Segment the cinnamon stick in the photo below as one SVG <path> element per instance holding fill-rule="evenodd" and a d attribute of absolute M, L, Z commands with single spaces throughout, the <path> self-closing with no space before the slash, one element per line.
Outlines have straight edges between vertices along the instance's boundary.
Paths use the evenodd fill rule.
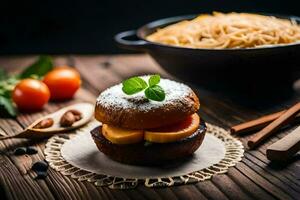
<path fill-rule="evenodd" d="M 256 119 L 243 123 L 233 126 L 230 129 L 231 134 L 234 134 L 239 135 L 247 132 L 254 131 L 261 129 L 265 127 L 273 121 L 275 120 L 283 114 L 286 110 L 284 110 L 279 112 L 278 112 L 260 117 L 261 118 Z"/>
<path fill-rule="evenodd" d="M 261 130 L 262 129 L 268 125 L 273 121 L 280 117 L 286 110 L 284 110 L 279 112 L 278 112 L 263 116 L 259 118 L 246 122 L 233 126 L 230 129 L 230 133 L 233 134 L 238 135 L 242 135 L 250 132 L 257 131 Z M 299 119 L 300 118 L 300 114 L 299 112 L 296 116 L 297 119 Z M 291 123 L 297 122 L 300 120 L 298 120 L 296 120 Z"/>
<path fill-rule="evenodd" d="M 299 113 L 300 109 L 300 102 L 290 108 L 285 112 L 278 118 L 271 123 L 260 131 L 256 133 L 253 137 L 249 139 L 248 143 L 247 143 L 249 148 L 252 149 L 259 145 L 260 143 L 270 136 L 279 129 L 283 126 L 287 124 Z"/>

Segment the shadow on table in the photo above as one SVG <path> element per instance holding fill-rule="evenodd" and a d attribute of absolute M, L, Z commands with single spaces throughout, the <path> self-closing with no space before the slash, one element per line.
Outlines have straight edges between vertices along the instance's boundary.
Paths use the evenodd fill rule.
<path fill-rule="evenodd" d="M 294 102 L 299 99 L 300 93 L 300 79 L 294 82 L 291 81 L 274 83 L 255 84 L 242 82 L 239 84 L 233 84 L 229 81 L 230 82 L 210 82 L 194 85 L 197 88 L 203 89 L 207 91 L 217 98 L 224 99 L 228 100 L 234 104 L 255 109 L 264 109 L 273 108 L 277 106 L 284 105 L 288 105 Z"/>
<path fill-rule="evenodd" d="M 272 161 L 268 164 L 268 168 L 269 167 L 274 170 L 278 171 L 286 169 L 287 167 L 299 161 L 300 161 L 300 153 L 298 153 L 289 160 L 285 162 L 278 162 Z M 298 177 L 294 177 L 297 179 L 300 179 L 300 170 L 299 172 Z"/>

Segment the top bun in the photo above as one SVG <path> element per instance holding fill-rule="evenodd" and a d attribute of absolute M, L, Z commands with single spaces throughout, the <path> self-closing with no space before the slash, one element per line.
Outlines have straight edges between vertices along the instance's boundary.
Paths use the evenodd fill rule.
<path fill-rule="evenodd" d="M 184 84 L 166 79 L 161 79 L 159 84 L 164 90 L 166 95 L 164 100 L 160 102 L 149 100 L 144 96 L 144 91 L 133 95 L 126 95 L 122 90 L 122 83 L 109 88 L 102 92 L 97 99 L 95 111 L 95 118 L 100 121 L 100 122 L 118 127 L 132 129 L 147 129 L 156 128 L 172 124 L 183 120 L 190 115 L 198 111 L 200 106 L 198 98 L 191 88 Z M 150 76 L 141 76 L 147 82 Z"/>

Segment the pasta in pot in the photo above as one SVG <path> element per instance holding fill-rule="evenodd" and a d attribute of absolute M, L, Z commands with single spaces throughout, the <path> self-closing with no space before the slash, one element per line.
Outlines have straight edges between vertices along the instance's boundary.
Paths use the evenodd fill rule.
<path fill-rule="evenodd" d="M 255 14 L 243 13 L 229 13 L 227 14 L 215 12 L 211 15 L 201 15 L 192 20 L 179 22 L 168 26 L 158 30 L 145 38 L 150 41 L 170 45 L 191 48 L 207 48 L 214 49 L 237 48 L 250 48 L 262 46 L 286 44 L 295 43 L 300 41 L 300 26 L 293 20 L 282 19 L 271 16 L 267 16 Z"/>

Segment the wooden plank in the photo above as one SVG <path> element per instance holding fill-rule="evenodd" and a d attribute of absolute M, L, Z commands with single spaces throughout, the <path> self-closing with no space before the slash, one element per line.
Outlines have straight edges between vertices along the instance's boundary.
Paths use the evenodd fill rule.
<path fill-rule="evenodd" d="M 273 170 L 266 164 L 260 160 L 258 159 L 254 156 L 250 154 L 246 153 L 245 156 L 245 157 L 255 165 L 257 165 L 260 169 L 257 170 L 264 170 L 262 174 L 266 174 L 270 173 L 272 176 L 277 178 L 283 182 L 283 183 L 292 188 L 294 188 L 295 191 L 300 191 L 300 187 L 299 183 L 295 182 L 293 179 L 286 177 L 288 176 L 283 176 L 281 172 L 280 174 L 280 171 L 275 171 Z M 254 167 L 253 168 L 254 170 Z"/>
<path fill-rule="evenodd" d="M 249 178 L 263 189 L 265 190 L 274 196 L 279 199 L 290 199 L 294 198 L 281 189 L 275 186 L 267 180 L 256 173 L 253 169 L 242 162 L 241 162 L 237 164 L 236 168 L 240 170 L 239 171 Z"/>
<path fill-rule="evenodd" d="M 229 199 L 240 199 L 249 200 L 253 198 L 249 195 L 249 194 L 242 190 L 242 188 L 238 185 L 229 177 L 225 174 L 218 174 L 220 175 L 213 176 L 212 181 Z"/>
<path fill-rule="evenodd" d="M 26 66 L 28 66 L 35 61 L 38 57 L 39 56 L 34 56 L 28 55 L 30 56 L 10 56 L 0 57 L 0 64 L 1 68 L 6 70 L 10 72 L 19 71 L 25 67 Z"/>
<path fill-rule="evenodd" d="M 182 199 L 199 200 L 206 200 L 207 198 L 193 185 L 184 185 L 182 186 L 175 186 L 171 188 L 171 189 L 177 197 L 178 199 Z"/>
<path fill-rule="evenodd" d="M 157 191 L 157 190 L 150 189 L 145 187 L 138 187 L 137 190 L 137 192 L 141 194 L 142 195 L 144 199 L 162 199 L 160 195 Z M 164 188 L 164 192 L 165 191 L 169 190 L 169 188 Z"/>
<path fill-rule="evenodd" d="M 168 76 L 165 72 L 158 67 L 150 58 L 143 55 L 134 55 L 132 56 L 76 56 L 72 57 L 75 66 L 80 72 L 83 77 L 93 88 L 93 90 L 97 93 L 115 84 L 120 82 L 124 79 L 132 76 L 158 73 Z"/>
<path fill-rule="evenodd" d="M 49 169 L 49 173 L 48 177 L 45 181 L 49 188 L 53 193 L 57 195 L 56 198 L 69 199 L 82 199 L 86 197 L 87 199 L 89 196 L 84 183 L 78 182 L 71 178 L 64 176 L 58 172 L 52 169 Z M 21 114 L 18 118 L 18 121 L 22 124 L 29 124 L 33 121 L 38 117 L 41 117 L 34 114 L 34 115 Z M 42 153 L 39 156 L 35 161 L 44 159 L 44 157 Z M 41 153 L 44 147 L 43 144 L 40 144 L 39 149 Z M 61 107 L 66 105 L 64 104 L 70 104 L 73 102 L 69 102 L 67 103 L 61 103 L 63 104 L 59 106 Z M 98 188 L 98 190 L 102 190 L 102 188 Z M 97 192 L 96 196 L 99 195 Z M 77 101 L 79 100 L 75 100 L 73 101 Z M 85 193 L 86 195 L 83 194 Z"/>
<path fill-rule="evenodd" d="M 196 184 L 197 189 L 202 193 L 209 199 L 227 200 L 228 198 L 228 197 L 224 195 L 224 193 L 210 181 L 206 181 L 204 182 L 200 182 Z"/>
<path fill-rule="evenodd" d="M 266 157 L 265 155 L 258 151 L 253 151 L 248 153 L 252 155 L 257 159 L 264 163 L 261 163 L 260 166 L 261 166 L 269 171 L 273 172 L 278 175 L 285 177 L 295 184 L 299 186 L 300 186 L 300 182 L 299 179 L 295 178 L 295 176 L 290 174 L 291 173 L 287 173 L 286 166 L 281 166 L 273 167 L 270 162 Z"/>
<path fill-rule="evenodd" d="M 97 196 L 103 198 L 103 195 L 99 195 L 99 190 L 103 190 L 101 188 L 94 190 L 89 191 L 94 191 L 93 196 L 88 196 L 90 195 L 87 189 L 83 186 L 84 184 L 63 176 L 59 173 L 51 169 L 50 168 L 48 177 L 45 181 L 43 180 L 35 181 L 32 177 L 28 177 L 28 175 L 23 175 L 23 179 L 26 181 L 30 180 L 31 182 L 24 183 L 26 189 L 30 192 L 34 191 L 35 193 L 30 196 L 22 196 L 28 199 L 52 199 L 56 198 L 63 199 L 85 199 L 87 198 L 92 199 L 92 197 Z M 27 114 L 22 114 L 17 117 L 19 124 L 12 120 L 2 120 L 1 123 L 1 129 L 5 131 L 6 134 L 13 134 L 20 131 L 25 127 L 41 116 L 57 109 L 60 107 L 65 106 L 66 103 L 60 103 L 60 106 L 53 106 L 56 104 L 50 103 L 43 112 L 39 113 Z M 29 157 L 21 156 L 17 157 L 15 156 L 11 156 L 13 163 L 17 168 L 21 174 L 26 174 L 30 168 L 32 163 L 38 160 L 45 159 L 42 152 L 43 144 L 38 144 L 39 155 L 34 155 Z M 23 145 L 27 145 L 27 141 L 21 140 L 8 140 L 2 142 L 6 147 L 1 151 L 6 151 L 9 149 L 13 149 L 17 146 Z M 16 65 L 21 66 L 20 63 L 29 64 L 35 59 L 31 57 L 27 57 L 25 58 L 19 59 L 14 60 L 14 62 L 7 62 L 9 63 L 5 66 L 12 67 Z M 78 95 L 84 97 L 86 101 L 91 100 L 91 94 L 88 94 L 84 91 L 80 91 Z M 10 184 L 6 184 L 12 186 L 9 193 L 16 193 L 22 195 L 23 191 L 18 193 L 13 190 L 15 183 L 13 182 Z M 55 61 L 55 63 L 59 63 L 60 65 L 67 64 L 66 59 L 59 58 L 61 59 Z M 14 173 L 13 177 L 17 177 L 18 179 L 22 179 L 22 176 L 15 174 Z M 19 199 L 23 198 L 18 196 L 13 199 Z M 91 184 L 86 184 L 90 188 Z M 39 189 L 38 194 L 35 189 Z M 47 193 L 43 194 L 46 189 Z M 43 186 L 43 190 L 39 188 Z M 29 161 L 25 162 L 26 158 Z M 92 97 L 93 101 L 94 101 L 94 96 Z M 26 188 L 26 187 L 30 187 L 29 186 L 33 188 Z M 6 187 L 5 190 L 9 190 Z M 24 59 L 27 61 L 25 63 Z M 96 186 L 91 186 L 94 188 Z"/>
<path fill-rule="evenodd" d="M 159 195 L 161 199 L 167 199 L 178 200 L 178 198 L 170 188 L 154 188 L 153 190 Z"/>
<path fill-rule="evenodd" d="M 1 168 L 0 166 L 1 179 L 2 179 L 8 182 L 7 186 L 5 190 L 8 191 L 7 195 L 12 194 L 11 198 L 12 197 L 16 199 L 42 199 L 46 197 L 43 191 L 37 191 L 37 188 L 39 188 L 38 184 L 33 185 L 26 181 L 27 177 L 23 176 L 23 177 L 19 175 L 19 173 L 17 169 L 10 160 L 6 157 L 1 156 Z"/>
<path fill-rule="evenodd" d="M 5 185 L 5 190 L 15 193 L 19 190 L 21 191 L 25 190 L 25 198 L 29 197 L 35 199 L 44 199 L 48 197 L 50 199 L 55 199 L 51 193 L 51 192 L 45 184 L 39 184 L 27 173 L 30 169 L 33 162 L 32 157 L 26 155 L 22 156 L 16 156 L 12 155 L 12 150 L 18 146 L 22 146 L 28 144 L 27 140 L 19 139 L 15 139 L 14 141 L 12 140 L 1 141 L 0 145 L 1 149 L 1 152 L 8 152 L 9 157 L 2 155 L 1 159 L 3 164 L 0 164 L 0 169 L 2 172 L 3 177 L 7 177 L 5 179 L 9 180 L 10 184 Z M 1 118 L 1 128 L 9 135 L 22 130 L 18 123 L 12 120 L 4 121 L 10 123 L 5 123 Z M 17 187 L 23 187 L 18 189 Z"/>
<path fill-rule="evenodd" d="M 10 152 L 0 155 L 0 184 L 8 199 L 188 199 L 272 199 L 276 198 L 283 199 L 297 199 L 300 192 L 299 161 L 295 161 L 284 168 L 270 163 L 265 157 L 266 146 L 288 133 L 281 133 L 256 150 L 247 152 L 242 162 L 232 169 L 226 174 L 214 176 L 212 180 L 198 183 L 199 184 L 156 189 L 148 188 L 141 186 L 134 190 L 118 191 L 107 188 L 96 187 L 89 182 L 79 182 L 50 169 L 48 178 L 37 181 L 33 180 L 34 174 L 29 171 L 31 164 L 36 161 L 44 159 L 42 151 L 44 147 L 44 142 L 33 144 L 38 148 L 39 154 L 27 157 L 26 156 L 18 157 L 10 154 L 15 147 L 30 144 L 25 140 L 9 140 L 0 142 L 0 152 Z M 81 90 L 73 101 L 95 101 L 95 96 L 106 88 L 130 76 L 137 75 L 159 73 L 166 77 L 171 77 L 158 67 L 148 56 L 140 55 L 126 55 L 112 56 L 54 56 L 56 65 L 67 65 L 72 66 L 79 70 L 84 81 L 82 85 L 90 91 Z M 226 128 L 234 124 L 257 117 L 265 113 L 279 110 L 293 104 L 297 100 L 291 99 L 286 103 L 263 110 L 259 110 L 242 106 L 235 103 L 223 96 L 194 86 L 197 90 L 201 101 L 201 115 L 209 122 L 214 123 Z M 21 130 L 37 118 L 47 113 L 54 111 L 72 102 L 61 102 L 57 103 L 50 103 L 43 112 L 31 114 L 21 114 L 16 121 L 9 119 L 0 119 L 0 134 L 12 134 Z M 27 56 L 25 57 L 0 57 L 0 65 L 11 71 L 17 71 L 34 61 L 37 56 Z M 245 142 L 250 136 L 240 138 Z M 1 166 L 3 162 L 7 164 Z"/>
<path fill-rule="evenodd" d="M 281 164 L 269 162 L 269 163 L 271 167 L 279 169 L 284 170 L 285 173 L 297 178 L 300 178 L 299 174 L 296 173 L 300 170 L 300 168 L 299 164 L 297 164 L 298 159 L 296 157 L 296 160 L 291 160 L 291 161 L 284 164 Z M 258 151 L 264 155 L 265 157 L 266 155 L 266 150 L 268 146 L 275 142 L 279 140 L 278 136 L 282 137 L 287 134 L 289 133 L 284 131 L 280 133 L 278 133 L 277 137 L 274 137 L 270 138 L 270 140 L 261 145 L 256 151 Z M 251 150 L 250 152 L 252 152 Z"/>
<path fill-rule="evenodd" d="M 263 169 L 259 166 L 254 163 L 255 162 L 250 160 L 246 158 L 244 160 L 243 158 L 243 163 L 244 163 L 263 178 L 267 181 L 279 188 L 287 194 L 293 196 L 300 196 L 300 193 L 296 191 L 300 189 L 299 188 L 291 187 L 291 186 L 288 181 L 285 182 L 279 178 L 270 173 L 266 170 Z"/>
<path fill-rule="evenodd" d="M 267 200 L 275 199 L 273 196 L 264 190 L 258 185 L 249 178 L 243 174 L 235 167 L 230 169 L 229 168 L 228 175 L 235 183 L 241 187 L 241 189 L 251 196 L 254 199 L 269 199 Z"/>

